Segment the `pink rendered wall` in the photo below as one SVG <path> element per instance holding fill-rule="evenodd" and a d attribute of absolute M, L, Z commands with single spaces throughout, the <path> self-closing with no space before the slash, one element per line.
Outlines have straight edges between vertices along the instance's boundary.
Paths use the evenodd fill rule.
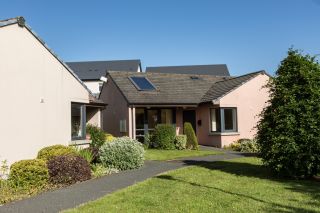
<path fill-rule="evenodd" d="M 100 97 L 104 102 L 108 104 L 106 108 L 103 112 L 103 130 L 113 135 L 118 137 L 121 136 L 128 136 L 129 132 L 129 110 L 128 105 L 125 99 L 110 77 L 108 77 L 108 80 L 103 87 L 102 90 Z M 127 132 L 128 133 L 121 133 L 120 130 L 120 120 L 126 120 Z"/>
<path fill-rule="evenodd" d="M 220 99 L 220 107 L 237 107 L 237 111 L 238 127 L 239 136 L 232 138 L 228 138 L 228 136 L 222 136 L 222 146 L 230 144 L 234 140 L 238 138 L 254 138 L 256 131 L 255 127 L 260 119 L 259 115 L 263 109 L 266 105 L 266 102 L 269 98 L 269 94 L 267 88 L 263 88 L 269 80 L 269 76 L 265 74 L 261 74 L 250 80 L 235 90 Z"/>
<path fill-rule="evenodd" d="M 241 86 L 220 99 L 220 105 L 207 104 L 203 104 L 199 106 L 196 110 L 196 121 L 201 120 L 201 126 L 197 125 L 197 135 L 199 144 L 213 146 L 222 147 L 231 143 L 241 138 L 253 138 L 256 132 L 255 127 L 259 119 L 259 115 L 265 105 L 265 103 L 268 99 L 268 93 L 266 88 L 262 88 L 267 82 L 269 78 L 266 74 L 261 74 L 247 82 Z M 238 131 L 237 133 L 229 133 L 215 134 L 211 133 L 210 114 L 210 109 L 215 107 L 237 107 Z"/>
<path fill-rule="evenodd" d="M 210 119 L 210 108 L 214 108 L 213 104 L 201 104 L 196 110 L 197 133 L 198 143 L 202 145 L 204 145 L 220 147 L 221 141 L 221 137 L 218 135 L 211 135 L 210 128 L 211 128 Z M 197 124 L 200 119 L 201 121 L 201 126 Z"/>

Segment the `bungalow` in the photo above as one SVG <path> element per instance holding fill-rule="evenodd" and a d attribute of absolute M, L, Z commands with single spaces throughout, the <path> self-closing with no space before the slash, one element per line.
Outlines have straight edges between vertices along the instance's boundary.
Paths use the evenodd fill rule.
<path fill-rule="evenodd" d="M 96 99 L 90 91 L 71 69 L 62 61 L 58 57 L 35 33 L 30 27 L 26 25 L 25 20 L 21 17 L 0 21 L 0 71 L 1 75 L 0 82 L 0 86 L 2 102 L 0 114 L 1 121 L 0 126 L 1 134 L 0 147 L 0 160 L 8 160 L 9 164 L 22 159 L 27 159 L 36 157 L 37 151 L 46 146 L 57 144 L 78 144 L 87 143 L 86 139 L 85 125 L 89 123 L 101 126 L 101 113 L 105 106 L 104 103 Z"/>
<path fill-rule="evenodd" d="M 113 72 L 109 71 L 107 75 L 108 81 L 104 85 L 100 95 L 100 99 L 109 104 L 103 115 L 103 120 L 108 122 L 103 126 L 104 130 L 116 136 L 127 136 L 143 141 L 146 134 L 152 132 L 157 124 L 162 123 L 175 125 L 177 134 L 183 134 L 183 126 L 185 122 L 190 122 L 195 130 L 199 144 L 220 147 L 227 145 L 240 138 L 253 138 L 256 132 L 255 127 L 259 118 L 259 114 L 263 109 L 268 98 L 268 93 L 267 89 L 263 87 L 267 83 L 269 76 L 263 71 L 256 72 L 237 77 L 197 74 L 178 74 L 155 72 L 138 73 L 126 72 Z"/>
<path fill-rule="evenodd" d="M 84 83 L 91 91 L 97 98 L 101 91 L 102 86 L 104 81 L 103 77 L 105 77 L 107 71 L 124 71 L 137 72 L 141 72 L 141 60 L 114 60 L 110 61 L 87 61 L 69 62 L 65 62 Z"/>

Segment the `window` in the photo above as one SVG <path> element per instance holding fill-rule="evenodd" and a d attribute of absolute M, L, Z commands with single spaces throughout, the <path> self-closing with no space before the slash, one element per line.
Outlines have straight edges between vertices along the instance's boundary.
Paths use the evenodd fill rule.
<path fill-rule="evenodd" d="M 155 88 L 153 84 L 145 77 L 129 77 L 129 78 L 134 85 L 138 90 L 146 91 L 150 91 L 155 90 Z"/>
<path fill-rule="evenodd" d="M 85 106 L 80 104 L 73 104 L 72 102 L 71 107 L 71 132 L 72 140 L 83 139 L 85 138 L 86 131 L 85 130 L 86 125 L 86 121 L 85 114 L 86 116 L 85 110 Z"/>
<path fill-rule="evenodd" d="M 214 132 L 236 132 L 237 130 L 237 113 L 236 108 L 215 108 L 210 110 L 211 122 L 211 131 Z"/>
<path fill-rule="evenodd" d="M 161 123 L 166 124 L 173 124 L 173 113 L 172 109 L 161 109 Z"/>

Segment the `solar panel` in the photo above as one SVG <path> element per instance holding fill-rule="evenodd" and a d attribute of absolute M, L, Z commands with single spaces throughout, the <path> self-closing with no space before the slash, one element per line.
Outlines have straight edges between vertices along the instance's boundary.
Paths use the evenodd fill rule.
<path fill-rule="evenodd" d="M 156 89 L 150 81 L 145 77 L 140 77 L 134 76 L 136 77 L 130 77 L 130 79 L 134 85 L 138 90 L 144 90 L 144 91 L 146 90 L 151 91 L 149 90 L 154 90 Z"/>

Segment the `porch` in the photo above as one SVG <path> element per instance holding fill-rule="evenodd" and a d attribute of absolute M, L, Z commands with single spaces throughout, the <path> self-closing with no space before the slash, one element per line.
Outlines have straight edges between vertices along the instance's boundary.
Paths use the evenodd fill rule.
<path fill-rule="evenodd" d="M 190 122 L 196 132 L 196 106 L 141 106 L 137 107 L 129 107 L 129 136 L 136 139 L 141 142 L 144 142 L 144 137 L 148 134 L 153 132 L 157 124 L 170 124 L 175 126 L 176 130 L 176 134 L 183 134 L 183 124 L 186 122 Z"/>

